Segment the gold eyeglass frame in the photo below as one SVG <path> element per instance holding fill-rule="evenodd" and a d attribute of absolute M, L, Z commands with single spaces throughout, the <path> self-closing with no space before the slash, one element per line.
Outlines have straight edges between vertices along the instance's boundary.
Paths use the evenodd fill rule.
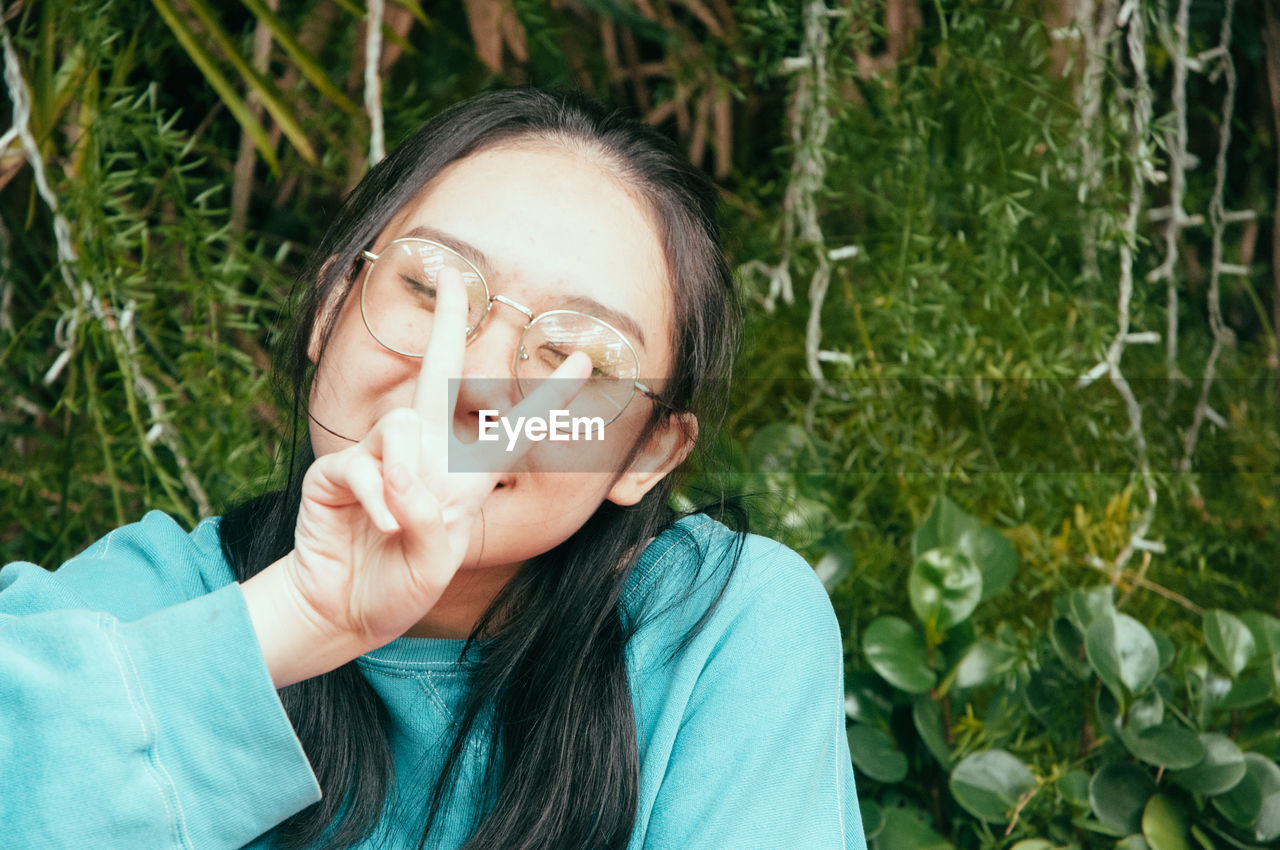
<path fill-rule="evenodd" d="M 468 346 L 474 338 L 474 334 L 488 316 L 495 301 L 521 312 L 526 318 L 512 363 L 512 371 L 522 396 L 527 396 L 520 374 L 519 363 L 530 358 L 524 346 L 527 334 L 536 322 L 548 316 L 565 315 L 578 315 L 602 325 L 616 335 L 627 348 L 639 372 L 639 357 L 630 340 L 614 326 L 602 319 L 577 310 L 557 309 L 535 314 L 533 310 L 501 294 L 491 294 L 485 277 L 475 265 L 463 255 L 446 245 L 432 240 L 415 237 L 404 237 L 392 241 L 378 254 L 363 249 L 359 258 L 368 262 L 361 285 L 360 308 L 363 323 L 370 336 L 383 347 L 401 356 L 420 359 L 426 355 L 404 351 L 389 344 L 379 337 L 370 324 L 365 305 L 365 296 L 376 260 L 395 245 L 409 243 L 424 244 L 437 248 L 458 259 L 476 275 L 485 292 L 485 308 L 475 325 L 466 328 L 466 339 Z M 625 411 L 637 392 L 666 407 L 671 408 L 655 392 L 637 380 L 633 380 L 630 394 L 614 416 L 604 424 L 611 424 Z"/>

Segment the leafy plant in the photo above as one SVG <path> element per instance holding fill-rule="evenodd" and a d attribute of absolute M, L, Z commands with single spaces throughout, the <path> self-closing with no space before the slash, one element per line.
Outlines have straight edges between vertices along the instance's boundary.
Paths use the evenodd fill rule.
<path fill-rule="evenodd" d="M 1122 3 L 1146 68 L 1139 74 L 1118 16 L 1086 22 L 1064 3 L 782 2 L 476 0 L 434 5 L 388 2 L 378 71 L 388 147 L 437 110 L 484 88 L 514 82 L 579 86 L 653 121 L 721 181 L 728 251 L 747 297 L 748 335 L 728 425 L 720 435 L 741 491 L 772 494 L 759 524 L 813 561 L 845 629 L 850 741 L 860 776 L 866 829 L 876 847 L 1249 847 L 1271 833 L 1274 814 L 1280 600 L 1280 429 L 1270 240 L 1276 145 L 1264 36 L 1267 4 L 1235 3 L 1230 54 L 1238 84 L 1230 120 L 1223 113 L 1222 2 L 1192 0 L 1186 50 L 1203 68 L 1189 74 L 1185 212 L 1206 218 L 1166 239 L 1173 188 L 1175 3 Z M 213 4 L 205 0 L 17 0 L 3 15 L 28 92 L 27 125 L 66 232 L 39 188 L 21 139 L 0 152 L 0 424 L 0 560 L 31 559 L 52 567 L 113 527 L 159 507 L 188 522 L 253 493 L 279 442 L 282 418 L 265 386 L 266 351 L 302 259 L 369 162 L 372 122 L 364 103 L 366 4 L 344 0 Z M 1151 477 L 1137 475 L 1131 411 L 1104 377 L 1082 388 L 1117 333 L 1117 288 L 1129 257 L 1131 330 L 1153 344 L 1129 344 L 1121 361 L 1140 413 Z M 1211 230 L 1220 131 L 1229 128 L 1222 211 L 1252 210 L 1216 241 Z M 1159 498 L 1144 548 L 1114 567 L 1149 504 L 1148 484 Z M 1147 133 L 1131 137 L 1140 76 L 1152 97 Z M 1214 256 L 1228 264 L 1216 310 L 1205 301 Z M 1187 426 L 1206 411 L 1189 472 L 1183 471 Z M 1201 382 L 1225 327 L 1235 341 L 1217 354 L 1215 379 Z M 1163 336 L 1176 318 L 1179 338 L 1171 370 Z M 1125 225 L 1136 179 L 1142 202 L 1132 230 Z M 1098 97 L 1087 123 L 1082 95 L 1087 76 Z M 1086 24 L 1112 26 L 1109 37 L 1088 44 Z"/>
<path fill-rule="evenodd" d="M 984 601 L 1006 591 L 1017 570 L 1017 553 L 1004 536 L 941 496 L 911 538 L 914 563 L 906 581 L 916 624 L 894 616 L 877 617 L 860 635 L 861 657 L 872 672 L 850 676 L 848 740 L 863 781 L 864 819 L 874 848 L 996 846 L 1003 832 L 1021 850 L 1066 846 L 1100 846 L 1117 838 L 1124 847 L 1176 848 L 1266 845 L 1280 838 L 1280 702 L 1280 620 L 1260 612 L 1207 611 L 1200 630 L 1179 643 L 1118 609 L 1111 585 L 1074 590 L 1057 596 L 1043 619 L 1024 618 L 1020 629 L 1003 622 L 990 637 L 980 633 Z"/>

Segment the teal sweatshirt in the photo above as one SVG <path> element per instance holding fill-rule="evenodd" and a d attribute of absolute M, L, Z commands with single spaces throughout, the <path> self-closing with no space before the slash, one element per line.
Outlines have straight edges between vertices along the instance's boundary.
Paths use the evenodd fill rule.
<path fill-rule="evenodd" d="M 163 513 L 151 512 L 140 522 L 114 531 L 53 573 L 21 561 L 0 569 L 0 837 L 6 847 L 191 848 L 273 847 L 271 828 L 320 797 L 320 789 L 273 687 L 241 593 L 220 547 L 216 518 L 203 521 L 189 534 Z M 775 541 L 749 535 L 741 562 L 713 616 L 689 646 L 672 658 L 672 648 L 713 600 L 723 575 L 714 569 L 735 535 L 717 522 L 699 514 L 679 521 L 645 548 L 622 596 L 628 612 L 646 618 L 626 650 L 640 758 L 640 787 L 631 848 L 865 848 L 845 730 L 840 631 L 823 587 L 801 557 Z M 401 638 L 357 660 L 360 669 L 387 705 L 397 778 L 381 822 L 361 848 L 417 847 L 427 795 L 442 765 L 467 678 L 458 660 L 463 641 Z M 477 815 L 479 770 L 487 755 L 487 728 L 469 739 L 460 785 L 434 847 L 458 847 Z"/>

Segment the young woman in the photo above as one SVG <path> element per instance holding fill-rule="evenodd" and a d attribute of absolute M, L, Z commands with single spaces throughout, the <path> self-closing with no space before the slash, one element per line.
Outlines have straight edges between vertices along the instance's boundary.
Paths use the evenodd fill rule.
<path fill-rule="evenodd" d="M 294 393 L 295 449 L 286 486 L 185 532 L 160 512 L 112 533 L 53 573 L 20 562 L 0 570 L 0 823 L 10 846 L 144 847 L 864 848 L 844 727 L 841 635 L 822 586 L 800 557 L 773 541 L 733 532 L 703 513 L 676 517 L 669 506 L 674 471 L 718 418 L 738 327 L 736 296 L 717 240 L 714 189 L 655 132 L 581 97 L 523 89 L 486 94 L 441 113 L 372 170 L 340 210 L 313 257 L 284 368 Z M 482 417 L 546 417 L 558 409 L 603 423 L 591 440 L 480 439 Z"/>

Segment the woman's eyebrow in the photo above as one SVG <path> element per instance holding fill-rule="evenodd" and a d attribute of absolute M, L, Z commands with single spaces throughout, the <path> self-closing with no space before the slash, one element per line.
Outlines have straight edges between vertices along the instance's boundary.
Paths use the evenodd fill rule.
<path fill-rule="evenodd" d="M 629 315 L 609 307 L 586 295 L 572 295 L 557 301 L 557 308 L 568 308 L 577 310 L 603 320 L 630 335 L 637 340 L 641 348 L 646 348 L 644 334 L 637 322 Z M 397 238 L 424 239 L 438 243 L 451 249 L 475 265 L 485 277 L 492 276 L 493 267 L 482 251 L 469 243 L 448 233 L 426 225 L 418 225 Z"/>
<path fill-rule="evenodd" d="M 445 246 L 463 257 L 477 267 L 481 274 L 487 276 L 492 273 L 492 266 L 482 251 L 465 241 L 445 232 L 426 225 L 418 225 L 397 238 L 403 239 L 410 238 L 429 240 Z"/>
<path fill-rule="evenodd" d="M 582 295 L 572 295 L 557 301 L 557 307 L 566 307 L 574 309 L 600 319 L 634 337 L 638 342 L 641 348 L 645 348 L 645 337 L 638 323 L 629 315 L 609 307 L 588 296 Z"/>

